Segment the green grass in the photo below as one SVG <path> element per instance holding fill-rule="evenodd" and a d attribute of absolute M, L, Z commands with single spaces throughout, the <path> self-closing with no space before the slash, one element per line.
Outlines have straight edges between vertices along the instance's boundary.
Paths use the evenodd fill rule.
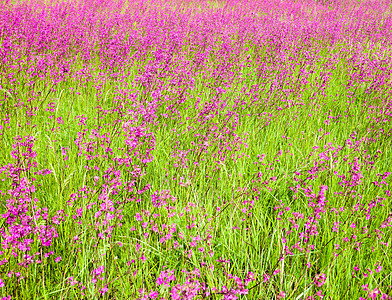
<path fill-rule="evenodd" d="M 20 84 L 2 81 L 0 118 L 9 121 L 0 132 L 0 165 L 15 164 L 22 166 L 26 161 L 18 162 L 10 156 L 15 136 L 33 136 L 37 167 L 20 175 L 32 181 L 37 190 L 31 194 L 39 200 L 39 207 L 48 207 L 49 217 L 64 209 L 64 221 L 56 227 L 58 236 L 47 250 L 33 234 L 32 253 L 54 251 L 56 255 L 24 268 L 16 264 L 22 259 L 12 259 L 10 250 L 4 249 L 2 257 L 11 261 L 0 267 L 2 275 L 12 271 L 21 272 L 24 280 L 0 275 L 7 284 L 0 291 L 0 296 L 12 295 L 16 299 L 82 299 L 80 289 L 67 283 L 70 276 L 84 285 L 85 299 L 137 299 L 140 289 L 159 291 L 161 297 L 169 298 L 170 289 L 156 285 L 156 279 L 165 266 L 176 271 L 176 284 L 186 282 L 186 276 L 181 270 L 201 269 L 200 282 L 204 282 L 211 293 L 208 299 L 222 299 L 210 288 L 235 287 L 225 272 L 244 278 L 251 270 L 257 279 L 249 284 L 249 293 L 239 299 L 275 299 L 280 291 L 285 291 L 288 299 L 305 299 L 321 290 L 327 299 L 352 299 L 366 296 L 362 284 L 390 295 L 392 282 L 391 239 L 390 227 L 379 229 L 391 211 L 391 198 L 384 193 L 390 186 L 375 186 L 372 182 L 380 180 L 378 175 L 391 170 L 391 154 L 390 95 L 390 74 L 379 87 L 364 91 L 372 85 L 359 79 L 348 89 L 349 80 L 356 78 L 356 71 L 350 63 L 350 54 L 341 50 L 349 45 L 344 42 L 331 50 L 319 45 L 317 36 L 307 47 L 304 41 L 298 40 L 299 52 L 288 48 L 285 59 L 272 42 L 260 45 L 252 39 L 237 48 L 250 48 L 244 51 L 235 50 L 226 57 L 217 53 L 222 44 L 216 43 L 207 64 L 196 69 L 189 65 L 181 69 L 181 55 L 190 65 L 197 53 L 190 44 L 173 54 L 171 71 L 165 71 L 147 87 L 136 84 L 135 76 L 144 75 L 154 56 L 154 48 L 133 65 L 106 69 L 104 48 L 96 49 L 96 60 L 89 65 L 106 74 L 129 74 L 123 78 L 104 80 L 97 71 L 84 79 L 68 78 L 52 88 L 50 77 L 34 78 L 34 87 L 29 87 L 23 71 L 14 77 Z M 122 217 L 122 227 L 114 227 L 112 236 L 97 243 L 98 231 L 93 224 L 99 208 L 85 209 L 90 202 L 101 203 L 105 171 L 112 167 L 121 172 L 122 187 L 110 195 L 116 210 Z M 126 157 L 123 125 L 130 120 L 143 127 L 155 137 L 154 159 L 148 164 L 134 158 L 144 175 L 131 175 L 135 168 L 113 161 L 115 157 Z M 290 220 L 293 212 L 301 213 L 305 218 L 296 220 L 300 232 L 305 230 L 305 221 L 315 213 L 303 189 L 311 187 L 317 196 L 322 185 L 329 186 L 326 195 L 327 204 L 318 225 L 318 234 L 302 245 L 304 251 L 294 250 L 281 261 L 280 257 L 285 253 L 283 239 L 291 247 L 300 240 Z M 105 143 L 103 139 L 90 137 L 94 129 L 107 134 L 112 154 L 100 147 L 94 151 L 98 158 L 87 160 L 75 143 L 79 133 L 86 129 L 85 142 Z M 135 218 L 135 214 L 150 210 L 149 226 L 175 223 L 176 231 L 166 243 L 159 243 L 162 236 L 152 230 L 146 230 Z M 171 209 L 153 207 L 150 196 L 155 192 L 169 190 L 175 201 L 167 200 Z M 353 180 L 353 163 L 360 163 L 361 184 L 342 188 L 340 175 Z M 133 180 L 138 191 L 148 184 L 152 187 L 140 195 L 141 202 L 127 200 L 135 193 L 125 192 L 124 184 Z M 154 121 L 148 121 L 137 109 L 154 102 L 154 97 L 158 98 Z M 101 265 L 105 267 L 105 280 L 93 285 L 91 271 Z M 12 188 L 12 179 L 3 172 L 0 189 L 4 192 Z M 313 284 L 315 275 L 325 273 L 327 282 L 320 288 Z M 364 278 L 367 267 L 373 269 L 378 261 L 383 267 L 382 271 Z M 370 202 L 385 198 L 371 210 L 369 220 L 364 213 Z M 79 70 L 85 67 L 81 57 L 76 57 L 71 70 Z M 355 131 L 357 141 L 364 139 L 355 147 L 349 146 L 348 140 Z M 370 70 L 370 63 L 366 63 L 374 79 L 383 73 L 382 68 Z M 37 177 L 32 172 L 48 168 L 53 173 Z M 188 150 L 184 164 L 173 154 Z M 147 137 L 138 149 L 145 154 L 150 141 Z M 5 214 L 8 196 L 4 193 L 0 213 Z M 291 208 L 277 219 L 281 203 Z M 201 110 L 218 103 L 214 110 L 200 116 Z M 75 192 L 80 195 L 70 207 L 67 202 Z M 106 283 L 110 290 L 102 297 L 98 292 Z M 86 116 L 86 125 L 79 125 L 76 116 Z M 187 71 L 193 71 L 194 84 L 191 89 Z M 78 208 L 83 208 L 83 218 L 74 220 Z M 191 248 L 192 237 L 201 238 L 197 247 Z M 50 102 L 56 102 L 53 113 L 45 110 Z M 33 117 L 25 115 L 33 106 L 38 108 Z M 67 160 L 63 160 L 62 147 L 69 147 Z M 316 160 L 319 168 L 312 178 L 308 171 L 315 167 Z M 218 263 L 220 257 L 231 260 L 229 265 Z M 357 240 L 362 242 L 361 251 L 354 250 Z M 345 212 L 334 213 L 331 209 L 345 207 Z M 340 222 L 339 232 L 332 231 L 335 222 Z M 109 224 L 115 226 L 121 221 L 115 217 Z M 263 279 L 265 273 L 272 277 L 267 283 Z M 313 72 L 305 77 L 300 69 Z M 221 67 L 224 73 L 210 74 Z M 385 233 L 377 239 L 376 229 Z M 14 107 L 18 102 L 24 102 L 26 106 Z M 58 256 L 63 258 L 58 264 L 53 261 Z M 352 273 L 357 264 L 362 271 Z M 84 186 L 94 192 L 80 191 Z M 142 254 L 147 258 L 144 264 L 140 259 Z M 187 185 L 179 186 L 180 177 Z M 60 116 L 65 124 L 55 122 Z M 258 154 L 266 157 L 259 163 Z M 97 84 L 102 86 L 97 96 Z M 298 192 L 292 190 L 301 183 Z M 101 178 L 94 184 L 95 175 Z M 280 273 L 271 275 L 279 267 Z M 361 230 L 365 225 L 368 235 Z M 133 93 L 134 99 L 125 98 Z M 77 234 L 79 241 L 72 241 Z"/>

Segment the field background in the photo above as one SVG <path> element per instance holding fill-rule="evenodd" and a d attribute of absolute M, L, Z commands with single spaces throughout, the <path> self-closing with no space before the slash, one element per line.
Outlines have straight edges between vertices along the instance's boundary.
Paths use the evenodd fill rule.
<path fill-rule="evenodd" d="M 0 299 L 392 299 L 392 205 L 391 201 L 392 37 L 391 1 L 312 1 L 308 0 L 194 1 L 35 1 L 6 1 L 0 3 L 0 225 Z"/>

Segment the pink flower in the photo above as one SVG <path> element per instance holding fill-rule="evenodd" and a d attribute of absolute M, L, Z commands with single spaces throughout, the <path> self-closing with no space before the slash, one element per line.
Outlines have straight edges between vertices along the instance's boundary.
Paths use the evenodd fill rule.
<path fill-rule="evenodd" d="M 165 287 L 169 287 L 171 281 L 175 281 L 174 270 L 175 269 L 171 270 L 162 271 L 156 281 L 156 283 L 158 286 L 161 285 Z"/>
<path fill-rule="evenodd" d="M 56 258 L 55 259 L 56 264 L 57 263 L 61 261 L 62 259 L 62 257 L 60 256 Z"/>
<path fill-rule="evenodd" d="M 364 284 L 366 285 L 362 285 L 362 287 L 364 291 L 369 291 L 369 289 L 368 284 Z"/>
<path fill-rule="evenodd" d="M 74 280 L 74 278 L 72 275 L 69 279 L 68 277 L 68 283 L 72 286 L 76 285 L 78 282 L 79 281 Z"/>
<path fill-rule="evenodd" d="M 321 273 L 316 276 L 314 280 L 314 285 L 315 283 L 317 287 L 320 287 L 324 285 L 325 283 L 326 275 L 323 273 Z"/>
<path fill-rule="evenodd" d="M 249 272 L 246 277 L 244 281 L 246 286 L 248 285 L 250 281 L 255 281 L 255 277 L 253 273 L 254 272 Z"/>
<path fill-rule="evenodd" d="M 94 283 L 98 282 L 97 281 L 98 276 L 99 276 L 104 273 L 105 266 L 104 268 L 104 266 L 100 266 L 96 269 L 93 269 L 91 273 L 92 277 L 93 277 L 92 282 Z M 102 278 L 98 278 L 102 280 L 104 279 Z"/>
<path fill-rule="evenodd" d="M 277 297 L 277 300 L 279 300 L 286 297 L 286 293 L 283 291 L 282 291 L 277 295 L 276 299 Z"/>
<path fill-rule="evenodd" d="M 383 293 L 381 297 L 381 300 L 386 300 L 391 298 L 387 295 L 387 294 Z"/>
<path fill-rule="evenodd" d="M 316 292 L 316 296 L 319 296 L 322 300 L 324 296 L 323 294 L 322 296 L 322 290 Z"/>
<path fill-rule="evenodd" d="M 101 295 L 103 295 L 109 291 L 107 290 L 109 290 L 107 286 L 106 285 L 99 291 Z"/>
<path fill-rule="evenodd" d="M 368 297 L 369 298 L 373 299 L 374 300 L 377 298 L 378 294 L 380 294 L 380 292 L 376 287 L 375 289 L 369 292 Z"/>

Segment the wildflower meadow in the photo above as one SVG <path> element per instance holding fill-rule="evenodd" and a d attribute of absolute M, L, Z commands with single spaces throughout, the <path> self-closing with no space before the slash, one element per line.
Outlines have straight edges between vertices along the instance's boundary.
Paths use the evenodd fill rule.
<path fill-rule="evenodd" d="M 136 299 L 140 300 L 241 299 L 309 300 L 314 299 L 392 299 L 392 74 L 392 0 L 116 0 L 22 1 L 2 0 L 0 8 L 0 299 Z"/>

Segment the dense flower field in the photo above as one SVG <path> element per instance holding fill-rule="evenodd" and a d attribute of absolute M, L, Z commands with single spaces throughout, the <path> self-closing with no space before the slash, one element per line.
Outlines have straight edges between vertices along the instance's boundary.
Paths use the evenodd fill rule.
<path fill-rule="evenodd" d="M 31 1 L 1 1 L 0 11 L 0 299 L 323 299 L 392 299 L 392 200 L 391 195 L 392 143 L 392 28 L 391 1 L 242 0 L 228 1 L 182 0 L 121 1 L 95 0 L 59 2 Z"/>

